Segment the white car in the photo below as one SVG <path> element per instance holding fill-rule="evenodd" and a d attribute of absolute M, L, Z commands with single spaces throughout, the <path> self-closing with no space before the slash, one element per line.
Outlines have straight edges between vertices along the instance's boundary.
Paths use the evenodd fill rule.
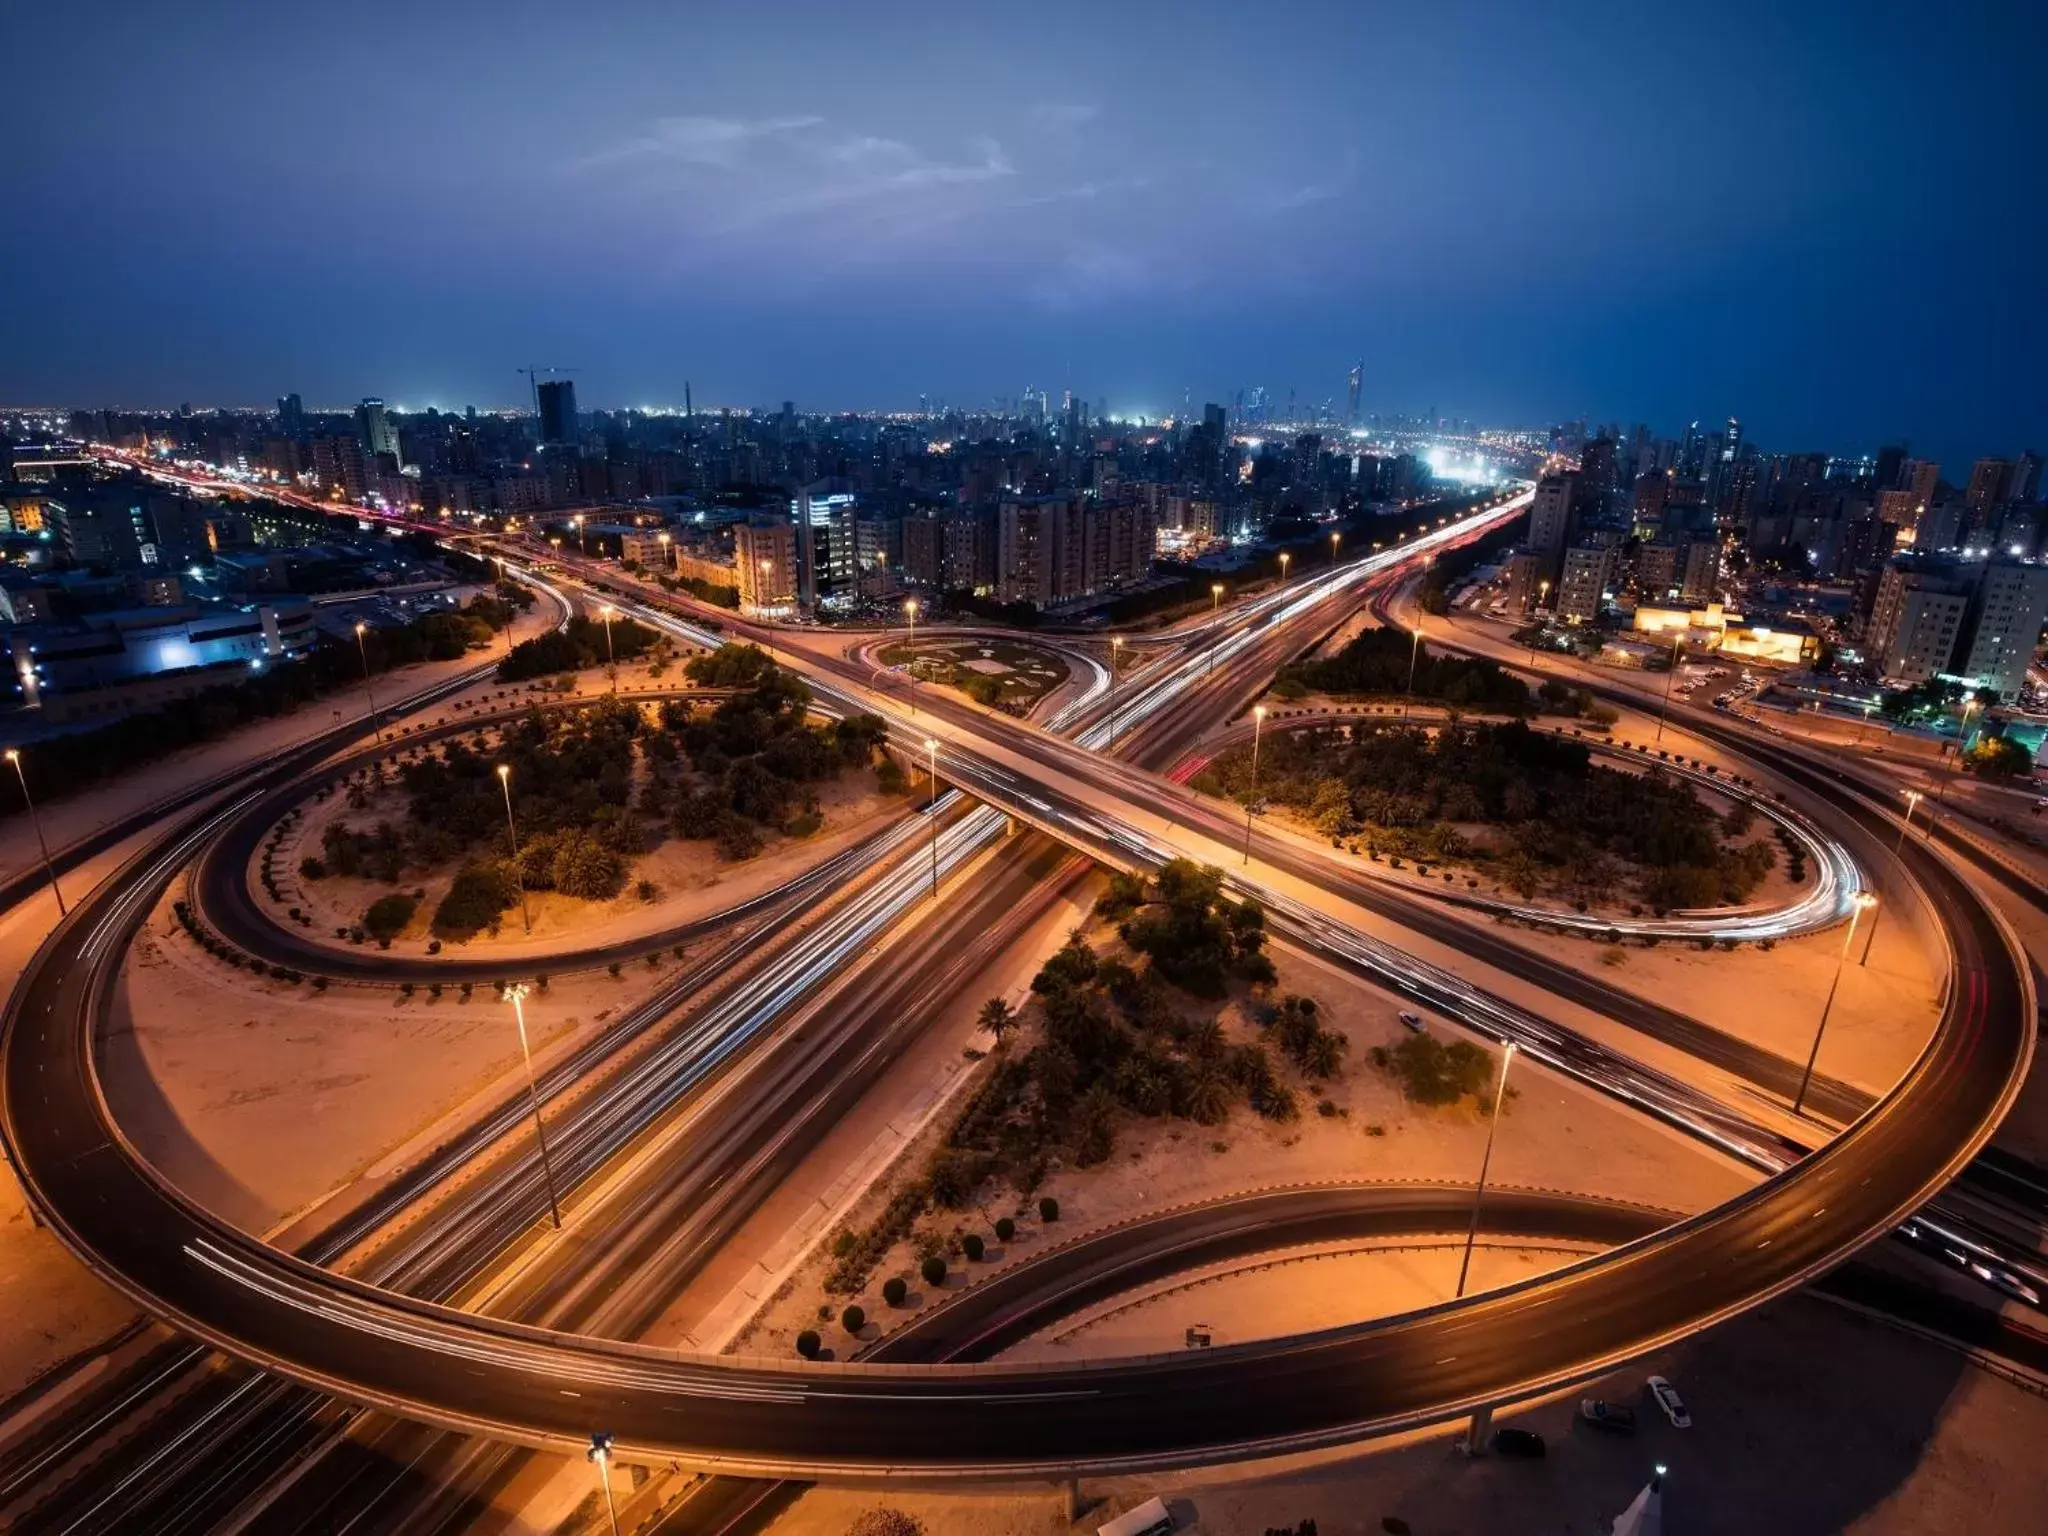
<path fill-rule="evenodd" d="M 1646 1380 L 1646 1386 L 1657 1405 L 1674 1428 L 1685 1429 L 1691 1427 L 1691 1418 L 1680 1396 L 1670 1382 L 1661 1376 L 1653 1375 Z"/>

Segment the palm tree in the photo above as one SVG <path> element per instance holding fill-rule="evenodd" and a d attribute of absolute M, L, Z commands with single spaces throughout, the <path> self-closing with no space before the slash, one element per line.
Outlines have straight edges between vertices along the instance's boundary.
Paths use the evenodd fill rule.
<path fill-rule="evenodd" d="M 1005 1034 L 1017 1026 L 1019 1021 L 1014 1011 L 1004 999 L 998 997 L 987 1000 L 979 1016 L 980 1027 L 991 1035 L 997 1048 L 1001 1048 Z"/>

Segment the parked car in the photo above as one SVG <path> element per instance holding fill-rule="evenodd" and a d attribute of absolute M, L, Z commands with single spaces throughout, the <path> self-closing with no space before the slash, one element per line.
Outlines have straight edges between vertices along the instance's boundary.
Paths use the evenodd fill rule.
<path fill-rule="evenodd" d="M 1412 1031 L 1419 1033 L 1424 1032 L 1424 1023 L 1418 1015 L 1409 1011 L 1400 1011 L 1397 1015 L 1399 1022 Z"/>
<path fill-rule="evenodd" d="M 1674 1428 L 1683 1429 L 1691 1427 L 1691 1418 L 1682 1399 L 1669 1381 L 1661 1376 L 1653 1375 L 1646 1380 L 1646 1386 L 1653 1399 Z"/>
<path fill-rule="evenodd" d="M 1493 1435 L 1492 1446 L 1496 1454 L 1509 1459 L 1543 1459 L 1548 1451 L 1543 1437 L 1535 1432 L 1512 1428 L 1500 1428 Z"/>
<path fill-rule="evenodd" d="M 1588 1398 L 1580 1403 L 1580 1416 L 1583 1421 L 1597 1428 L 1619 1434 L 1633 1434 L 1638 1426 L 1635 1410 L 1624 1405 Z"/>

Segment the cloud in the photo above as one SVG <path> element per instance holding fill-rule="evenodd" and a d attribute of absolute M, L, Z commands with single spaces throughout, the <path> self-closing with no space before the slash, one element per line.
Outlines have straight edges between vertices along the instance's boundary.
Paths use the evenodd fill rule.
<path fill-rule="evenodd" d="M 823 120 L 814 116 L 789 116 L 750 120 L 709 116 L 677 116 L 658 119 L 648 134 L 599 150 L 578 163 L 587 167 L 634 160 L 656 160 L 688 165 L 728 168 L 738 163 L 755 143 L 820 127 Z"/>
<path fill-rule="evenodd" d="M 1034 104 L 1027 109 L 1027 118 L 1040 128 L 1058 132 L 1073 132 L 1099 117 L 1099 108 L 1090 104 L 1043 102 Z"/>

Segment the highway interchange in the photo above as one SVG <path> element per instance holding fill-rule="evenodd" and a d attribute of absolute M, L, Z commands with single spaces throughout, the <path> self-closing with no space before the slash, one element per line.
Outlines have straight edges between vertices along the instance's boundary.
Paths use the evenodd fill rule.
<path fill-rule="evenodd" d="M 191 1333 L 300 1381 L 413 1418 L 535 1445 L 572 1447 L 600 1422 L 636 1451 L 755 1471 L 864 1471 L 911 1466 L 948 1474 L 1144 1465 L 1343 1440 L 1370 1428 L 1424 1422 L 1584 1376 L 1800 1283 L 1908 1215 L 1965 1163 L 2007 1105 L 2031 1052 L 2031 980 L 2003 926 L 1935 856 L 1915 847 L 1912 873 L 1952 917 L 1956 981 L 1934 1041 L 1905 1081 L 1837 1140 L 1800 1162 L 1781 1138 L 1673 1083 L 1362 934 L 1326 909 L 1329 896 L 1421 926 L 1423 913 L 1275 836 L 1260 836 L 1240 883 L 1266 901 L 1281 932 L 1497 1038 L 1514 1038 L 1556 1065 L 1780 1172 L 1738 1201 L 1524 1288 L 1330 1338 L 1089 1370 L 917 1375 L 852 1366 L 730 1366 L 563 1336 L 434 1306 L 533 1221 L 532 1161 L 501 1147 L 509 1175 L 466 1251 L 441 1250 L 436 1281 L 398 1267 L 344 1280 L 227 1229 L 163 1186 L 124 1142 L 94 1084 L 88 1030 L 104 1004 L 109 971 L 164 884 L 221 824 L 199 816 L 101 888 L 37 959 L 11 1014 L 5 1069 L 8 1138 L 45 1210 L 94 1267 Z M 925 692 L 918 713 L 864 688 L 861 668 L 777 644 L 831 706 L 877 708 L 906 745 L 928 731 L 941 741 L 941 773 L 988 805 L 1100 860 L 1141 868 L 1182 849 L 1223 864 L 1237 829 L 1160 778 L 1095 753 L 1117 726 L 1129 753 L 1163 764 L 1225 713 L 1372 571 L 1362 562 L 1205 625 L 1122 688 L 1113 710 L 1085 698 L 1065 722 L 1080 749 Z M 918 902 L 924 866 L 906 855 L 810 938 L 808 955 L 737 997 L 691 1012 L 691 1069 L 666 1056 L 642 1078 L 663 1090 L 589 1089 L 588 1168 L 603 1167 L 750 1043 L 771 1033 Z M 941 857 L 955 869 L 1001 844 L 1004 815 L 950 808 Z M 1815 774 L 1806 786 L 1850 838 L 1884 839 L 1891 823 L 1865 800 Z M 1073 862 L 1029 836 L 1000 851 L 1027 892 L 1072 878 Z M 699 642 L 713 638 L 684 615 L 646 608 L 645 616 Z M 676 1186 L 659 1198 L 669 1217 L 702 1197 Z M 1530 952 L 1501 941 L 1496 961 L 1527 969 Z M 646 1006 L 650 1024 L 675 1005 L 680 984 Z M 873 849 L 875 869 L 905 846 Z"/>

